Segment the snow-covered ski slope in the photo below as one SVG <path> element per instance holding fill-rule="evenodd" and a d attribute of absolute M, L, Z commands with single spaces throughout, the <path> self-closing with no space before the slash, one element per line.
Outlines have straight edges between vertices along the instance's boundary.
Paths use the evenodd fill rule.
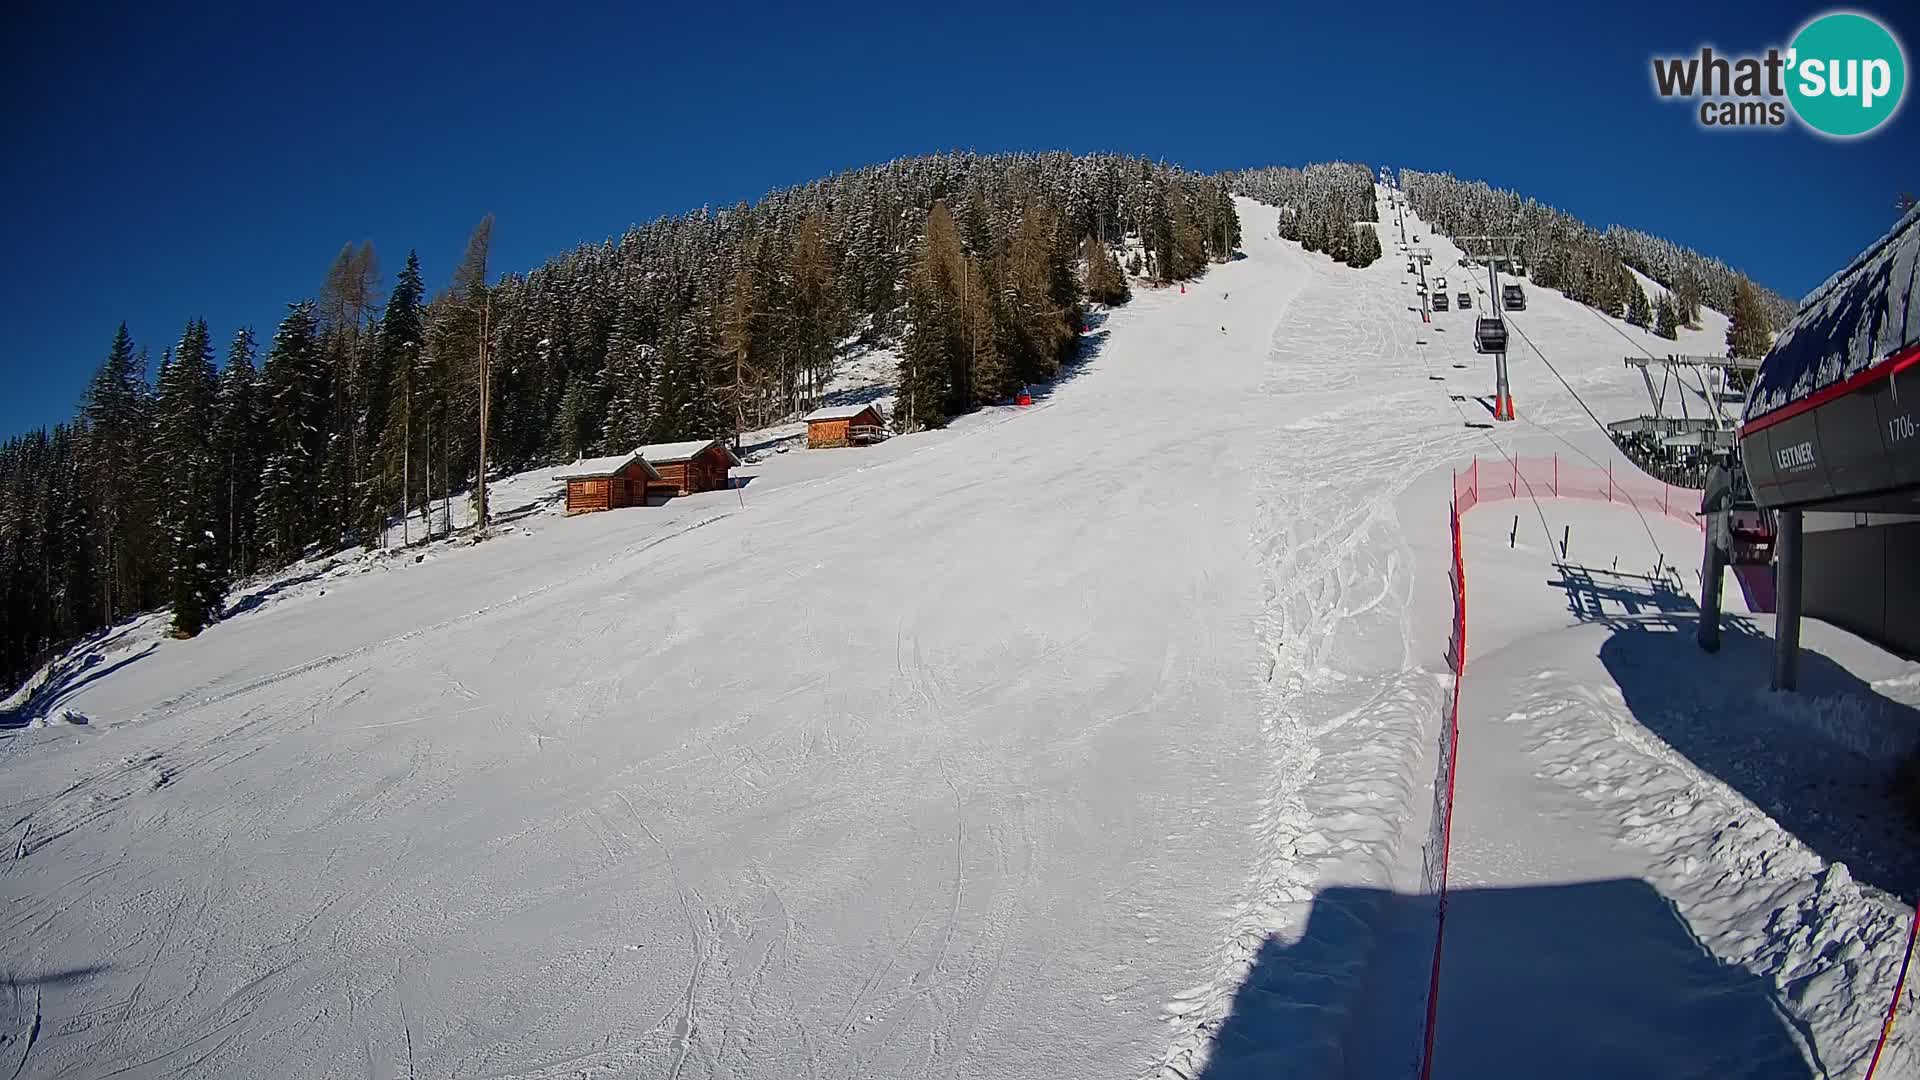
<path fill-rule="evenodd" d="M 1089 362 L 1026 410 L 991 410 L 868 449 L 781 453 L 742 469 L 744 488 L 574 519 L 534 511 L 487 543 L 310 571 L 191 642 L 159 641 L 152 620 L 125 628 L 45 698 L 90 722 L 10 732 L 0 743 L 0 806 L 8 832 L 1 1066 L 22 1076 L 919 1077 L 1402 1075 L 1416 1052 L 1425 955 L 1392 910 L 1418 880 L 1446 682 L 1448 473 L 1475 455 L 1558 453 L 1627 468 L 1546 363 L 1608 420 L 1644 410 L 1627 351 L 1719 352 L 1717 316 L 1675 346 L 1532 288 L 1512 363 L 1519 424 L 1490 425 L 1491 370 L 1469 347 L 1473 312 L 1442 313 L 1423 327 L 1394 253 L 1358 272 L 1275 239 L 1275 210 L 1242 201 L 1246 256 L 1182 290 L 1143 291 L 1097 330 Z M 545 480 L 525 477 L 513 502 L 538 509 Z"/>

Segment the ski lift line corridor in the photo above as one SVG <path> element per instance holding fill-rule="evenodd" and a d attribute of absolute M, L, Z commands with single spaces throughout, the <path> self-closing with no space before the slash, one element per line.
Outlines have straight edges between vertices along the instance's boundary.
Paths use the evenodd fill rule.
<path fill-rule="evenodd" d="M 1462 426 L 1456 406 L 1434 392 L 1417 322 L 1409 324 L 1397 265 L 1384 261 L 1360 270 L 1313 259 L 1313 277 L 1274 329 L 1262 390 L 1277 420 L 1269 443 L 1249 465 L 1255 488 L 1254 554 L 1261 567 L 1261 609 L 1253 629 L 1264 663 L 1258 686 L 1265 766 L 1271 777 L 1248 894 L 1235 908 L 1211 985 L 1174 1003 L 1176 1039 L 1154 1075 L 1165 1080 L 1213 1076 L 1205 1064 L 1222 1019 L 1251 999 L 1242 991 L 1262 940 L 1298 938 L 1318 891 L 1335 879 L 1391 886 L 1398 875 L 1408 821 L 1426 820 L 1428 737 L 1445 710 L 1446 689 L 1429 660 L 1441 650 L 1426 612 L 1438 601 L 1421 587 L 1437 553 L 1403 524 L 1444 511 L 1445 494 L 1430 481 L 1434 464 L 1485 449 L 1484 433 Z M 1354 1039 L 1353 1021 L 1369 991 L 1368 966 L 1355 960 L 1374 951 L 1387 927 L 1363 917 L 1341 954 L 1316 957 L 1261 984 L 1255 996 L 1287 1038 L 1288 1070 L 1311 1076 L 1333 1068 L 1336 1055 L 1363 1074 L 1406 1068 L 1420 1024 L 1417 998 L 1390 1022 L 1396 1037 L 1375 1042 Z M 1378 793 L 1359 807 L 1355 791 Z"/>

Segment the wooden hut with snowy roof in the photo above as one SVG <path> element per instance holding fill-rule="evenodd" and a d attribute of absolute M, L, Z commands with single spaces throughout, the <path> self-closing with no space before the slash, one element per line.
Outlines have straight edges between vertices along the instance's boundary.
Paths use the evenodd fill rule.
<path fill-rule="evenodd" d="M 555 478 L 566 482 L 566 513 L 573 514 L 644 505 L 649 487 L 662 476 L 637 450 L 626 454 L 579 460 L 559 470 Z"/>
<path fill-rule="evenodd" d="M 804 417 L 807 429 L 807 447 L 812 448 L 826 448 L 868 444 L 885 439 L 884 419 L 878 406 L 870 403 L 864 404 L 826 407 L 818 409 Z"/>
<path fill-rule="evenodd" d="M 650 497 L 668 497 L 722 489 L 730 485 L 729 470 L 743 463 L 722 440 L 708 439 L 655 444 L 640 447 L 638 453 L 655 473 L 646 486 Z"/>

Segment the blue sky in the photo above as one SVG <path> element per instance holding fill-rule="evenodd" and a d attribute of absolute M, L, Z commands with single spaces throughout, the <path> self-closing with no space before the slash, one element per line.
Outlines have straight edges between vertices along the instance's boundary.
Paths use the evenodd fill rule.
<path fill-rule="evenodd" d="M 288 301 L 311 294 L 343 242 L 372 239 L 389 274 L 417 247 L 431 284 L 443 285 L 475 220 L 496 213 L 493 271 L 517 270 L 655 215 L 738 200 L 864 162 L 953 148 L 1108 150 L 1142 154 L 1204 169 L 1337 158 L 1453 172 L 1524 191 L 1596 223 L 1629 223 L 1721 257 L 1793 297 L 1816 284 L 1889 225 L 1896 193 L 1920 188 L 1920 112 L 1911 103 L 1873 138 L 1844 144 L 1800 132 L 1702 132 L 1685 106 L 1656 102 L 1648 70 L 1651 55 L 1781 46 L 1820 5 L 1737 3 L 1606 5 L 1420 3 L 1209 6 L 1118 1 L 1076 6 L 974 4 L 929 15 L 910 5 L 395 4 L 249 5 L 173 12 L 170 5 L 11 5 L 4 15 L 2 214 L 8 256 L 0 273 L 0 434 L 66 418 L 122 318 L 156 355 L 192 317 L 206 317 L 222 341 L 244 322 L 268 335 Z M 1915 50 L 1920 23 L 1905 7 L 1866 5 Z"/>

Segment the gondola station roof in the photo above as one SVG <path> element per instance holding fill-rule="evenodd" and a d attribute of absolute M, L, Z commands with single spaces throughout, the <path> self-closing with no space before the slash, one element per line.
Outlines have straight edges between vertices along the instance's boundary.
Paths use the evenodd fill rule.
<path fill-rule="evenodd" d="M 1812 293 L 1764 359 L 1747 400 L 1740 433 L 1742 457 L 1757 500 L 1762 506 L 1901 513 L 1920 510 L 1920 298 L 1920 211 L 1916 208 L 1845 268 Z"/>

